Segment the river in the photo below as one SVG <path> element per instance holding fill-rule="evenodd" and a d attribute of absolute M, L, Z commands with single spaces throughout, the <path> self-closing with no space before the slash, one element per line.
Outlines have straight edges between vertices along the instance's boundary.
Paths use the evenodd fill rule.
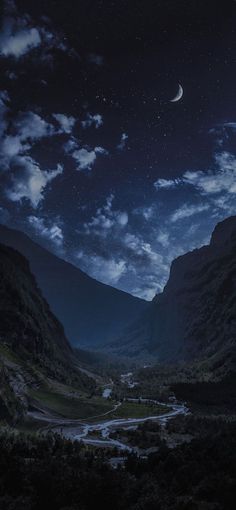
<path fill-rule="evenodd" d="M 66 438 L 74 440 L 78 440 L 90 445 L 106 447 L 116 447 L 120 450 L 132 451 L 136 449 L 130 447 L 123 443 L 110 437 L 111 432 L 117 429 L 124 429 L 135 428 L 140 424 L 145 422 L 148 420 L 157 421 L 164 425 L 167 421 L 180 414 L 187 414 L 188 410 L 184 404 L 167 404 L 165 405 L 171 409 L 167 412 L 162 414 L 150 416 L 143 418 L 114 419 L 102 421 L 94 424 L 88 424 L 90 423 L 74 425 L 70 427 L 61 427 L 57 429 Z M 94 433 L 97 437 L 89 437 Z M 158 406 L 160 402 L 155 401 Z"/>
<path fill-rule="evenodd" d="M 123 450 L 131 452 L 136 449 L 120 441 L 114 439 L 110 437 L 111 432 L 117 429 L 135 429 L 138 425 L 147 421 L 148 420 L 156 421 L 163 425 L 168 421 L 181 414 L 187 414 L 188 410 L 184 403 L 179 403 L 173 402 L 164 405 L 169 409 L 166 413 L 140 418 L 130 418 L 106 419 L 104 414 L 97 423 L 79 423 L 68 426 L 61 426 L 56 429 L 59 432 L 65 437 L 69 439 L 81 441 L 87 444 L 103 447 L 115 447 L 122 451 Z M 129 388 L 134 387 L 137 383 L 133 381 L 133 373 L 129 372 L 128 374 L 121 374 L 121 382 Z M 112 391 L 111 383 L 104 389 L 102 394 L 104 398 L 110 398 Z M 148 400 L 152 404 L 160 406 L 162 403 L 155 400 Z M 114 406 L 113 410 L 106 414 L 110 414 L 122 404 L 119 402 Z M 147 399 L 139 398 L 141 399 L 128 399 L 130 400 L 146 402 Z"/>

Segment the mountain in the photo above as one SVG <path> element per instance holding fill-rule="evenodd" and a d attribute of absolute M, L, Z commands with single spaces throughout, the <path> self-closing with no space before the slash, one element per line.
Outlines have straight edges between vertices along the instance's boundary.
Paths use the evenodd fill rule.
<path fill-rule="evenodd" d="M 177 362 L 207 359 L 217 366 L 226 365 L 230 366 L 235 364 L 236 340 L 236 216 L 227 219 L 217 225 L 212 235 L 210 244 L 179 257 L 173 261 L 168 282 L 162 293 L 156 296 L 142 316 L 127 329 L 117 343 L 112 345 L 111 351 L 121 354 L 136 357 L 152 357 L 161 362 Z"/>
<path fill-rule="evenodd" d="M 147 306 L 147 302 L 94 280 L 79 269 L 54 255 L 33 241 L 24 233 L 0 225 L 0 242 L 17 249 L 29 260 L 31 269 L 34 274 L 41 289 L 51 308 L 65 328 L 66 335 L 73 346 L 96 347 L 117 336 L 128 323 L 133 321 Z"/>
<path fill-rule="evenodd" d="M 1 382 L 0 391 L 0 418 L 10 416 L 22 414 L 27 410 L 31 391 L 45 385 L 50 381 L 54 381 L 58 384 L 71 385 L 84 391 L 89 390 L 95 385 L 80 369 L 76 358 L 70 345 L 65 336 L 63 327 L 51 311 L 48 304 L 42 295 L 30 270 L 28 261 L 18 252 L 13 249 L 0 244 L 0 378 Z"/>

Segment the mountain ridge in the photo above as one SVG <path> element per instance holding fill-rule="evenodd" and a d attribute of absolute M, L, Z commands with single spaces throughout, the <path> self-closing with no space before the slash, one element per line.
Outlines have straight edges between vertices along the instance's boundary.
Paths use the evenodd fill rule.
<path fill-rule="evenodd" d="M 61 259 L 30 239 L 25 233 L 0 225 L 0 242 L 16 249 L 29 260 L 31 269 L 37 279 L 39 286 L 53 311 L 65 328 L 66 335 L 72 345 L 87 348 L 94 348 L 117 336 L 127 324 L 133 321 L 138 314 L 142 312 L 147 305 L 147 302 L 122 291 L 106 285 L 90 277 L 72 264 Z"/>
<path fill-rule="evenodd" d="M 210 359 L 213 363 L 231 366 L 235 364 L 236 334 L 236 215 L 217 224 L 212 234 L 210 244 L 194 250 L 175 259 L 171 266 L 169 279 L 162 293 L 157 295 L 139 320 L 133 323 L 118 340 L 119 350 L 113 345 L 110 351 L 131 356 L 151 357 L 162 363 L 189 362 L 199 359 Z"/>

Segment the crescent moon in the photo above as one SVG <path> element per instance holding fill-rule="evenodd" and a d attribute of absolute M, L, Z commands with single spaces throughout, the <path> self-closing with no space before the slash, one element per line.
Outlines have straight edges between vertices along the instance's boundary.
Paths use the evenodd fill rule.
<path fill-rule="evenodd" d="M 178 91 L 176 95 L 172 100 L 171 98 L 170 102 L 178 102 L 182 98 L 184 91 L 183 92 L 183 88 L 180 83 L 179 86 Z"/>

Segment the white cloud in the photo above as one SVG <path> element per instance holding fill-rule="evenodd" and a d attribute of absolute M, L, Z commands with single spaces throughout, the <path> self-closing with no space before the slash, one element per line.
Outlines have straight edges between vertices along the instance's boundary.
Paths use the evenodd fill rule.
<path fill-rule="evenodd" d="M 79 148 L 78 141 L 72 136 L 63 146 L 64 150 L 66 154 L 71 154 L 74 150 Z"/>
<path fill-rule="evenodd" d="M 18 168 L 11 180 L 11 186 L 6 190 L 6 194 L 9 199 L 14 202 L 20 202 L 24 199 L 28 199 L 31 203 L 32 207 L 36 208 L 39 204 L 43 197 L 44 192 L 47 185 L 49 183 L 64 171 L 62 165 L 58 164 L 56 170 L 49 170 L 45 171 L 41 170 L 39 165 L 29 156 L 23 156 L 25 157 L 18 156 L 17 161 Z"/>
<path fill-rule="evenodd" d="M 89 257 L 89 266 L 91 269 L 90 274 L 97 279 L 104 283 L 112 285 L 117 284 L 121 277 L 126 273 L 127 269 L 127 265 L 125 260 L 121 259 L 116 260 L 115 258 L 106 258 L 98 255 L 94 255 Z"/>
<path fill-rule="evenodd" d="M 122 133 L 120 141 L 118 145 L 117 144 L 117 149 L 121 151 L 125 149 L 126 143 L 127 145 L 128 135 L 126 133 Z"/>
<path fill-rule="evenodd" d="M 106 200 L 106 204 L 102 207 L 97 209 L 96 214 L 92 217 L 91 221 L 84 224 L 84 229 L 87 235 L 92 233 L 101 237 L 106 237 L 112 229 L 116 228 L 121 229 L 127 225 L 128 221 L 128 215 L 125 211 L 113 210 L 112 206 L 114 198 L 114 195 L 110 195 Z"/>
<path fill-rule="evenodd" d="M 24 141 L 28 139 L 31 140 L 38 140 L 44 137 L 51 136 L 55 134 L 55 130 L 53 126 L 38 115 L 31 111 L 23 112 L 18 115 L 14 123 L 14 127 L 17 131 L 17 135 L 19 136 L 20 140 Z"/>
<path fill-rule="evenodd" d="M 28 217 L 28 221 L 35 231 L 37 233 L 41 236 L 47 239 L 57 246 L 57 247 L 61 247 L 63 243 L 64 238 L 63 233 L 61 228 L 58 224 L 49 222 L 51 223 L 47 226 L 46 221 L 44 218 L 37 217 L 33 215 L 32 215 Z"/>
<path fill-rule="evenodd" d="M 44 137 L 50 136 L 54 135 L 54 128 L 38 115 L 30 111 L 28 112 L 23 112 L 19 113 L 16 119 L 12 121 L 12 128 L 15 134 L 7 135 L 5 137 L 3 132 L 0 141 L 0 148 L 1 154 L 0 158 L 3 170 L 8 170 L 11 163 L 22 166 L 23 157 L 19 162 L 16 157 L 20 156 L 27 155 L 32 146 L 32 144 Z M 7 122 L 5 128 L 7 127 Z"/>
<path fill-rule="evenodd" d="M 37 47 L 41 44 L 41 36 L 39 30 L 36 28 L 31 28 L 27 27 L 23 28 L 18 28 L 14 22 L 14 20 L 8 17 L 5 21 L 0 38 L 0 54 L 6 57 L 14 57 L 17 59 L 23 56 L 31 50 Z M 22 18 L 23 24 L 24 25 L 26 20 Z"/>
<path fill-rule="evenodd" d="M 144 241 L 142 237 L 131 233 L 126 233 L 123 239 L 123 242 L 126 247 L 130 249 L 134 253 L 136 257 L 140 257 L 144 259 L 146 259 L 152 262 L 153 263 L 158 264 L 163 262 L 163 257 L 155 251 L 152 248 L 151 244 L 145 241 Z"/>
<path fill-rule="evenodd" d="M 90 149 L 84 148 L 78 149 L 72 152 L 71 155 L 75 160 L 78 164 L 78 170 L 91 170 L 92 166 L 93 166 L 97 158 L 97 154 L 105 155 L 108 153 L 107 152 L 104 148 L 100 147 L 95 147 L 94 149 Z"/>
<path fill-rule="evenodd" d="M 132 212 L 133 214 L 142 216 L 146 221 L 148 221 L 154 217 L 156 213 L 156 209 L 154 205 L 150 205 L 152 206 L 146 206 L 135 208 Z"/>
<path fill-rule="evenodd" d="M 181 179 L 175 179 L 171 180 L 169 179 L 165 179 L 159 178 L 154 184 L 154 186 L 157 190 L 162 189 L 170 189 L 175 187 L 179 184 L 181 183 Z"/>
<path fill-rule="evenodd" d="M 56 169 L 50 170 L 41 168 L 39 163 L 29 154 L 34 144 L 46 137 L 50 137 L 59 133 L 55 130 L 53 126 L 37 114 L 31 111 L 27 112 L 20 112 L 16 117 L 11 118 L 11 124 L 7 119 L 6 115 L 10 109 L 8 105 L 10 99 L 5 91 L 0 94 L 0 117 L 2 129 L 0 140 L 0 161 L 2 170 L 7 174 L 5 193 L 9 200 L 16 202 L 20 202 L 24 199 L 28 199 L 33 207 L 36 208 L 44 197 L 44 193 L 47 185 L 63 171 L 62 165 L 58 164 Z M 6 135 L 7 129 L 10 134 Z"/>
<path fill-rule="evenodd" d="M 170 220 L 173 224 L 174 223 L 178 221 L 203 212 L 209 209 L 209 204 L 205 204 L 193 205 L 184 204 L 179 208 L 171 215 Z"/>
<path fill-rule="evenodd" d="M 103 125 L 103 120 L 102 115 L 98 114 L 95 114 L 93 115 L 89 113 L 88 112 L 86 120 L 82 121 L 81 123 L 83 128 L 85 129 L 90 127 L 93 126 L 97 129 Z"/>
<path fill-rule="evenodd" d="M 54 59 L 53 50 L 58 50 L 65 53 L 71 57 L 78 58 L 77 52 L 67 44 L 64 34 L 58 32 L 53 28 L 49 18 L 42 16 L 41 19 L 40 24 L 36 25 L 31 17 L 27 14 L 23 14 L 19 13 L 15 4 L 11 2 L 14 7 L 10 8 L 9 0 L 7 1 L 6 6 L 7 15 L 4 19 L 0 37 L 0 55 L 7 58 L 9 57 L 17 59 L 24 57 L 35 49 L 38 50 L 36 63 L 43 63 L 52 66 Z"/>
<path fill-rule="evenodd" d="M 215 155 L 216 169 L 205 172 L 201 171 L 187 171 L 183 176 L 183 180 L 184 182 L 193 186 L 199 190 L 203 194 L 215 194 L 225 192 L 232 194 L 236 193 L 236 158 L 231 154 L 227 152 L 222 152 Z"/>
<path fill-rule="evenodd" d="M 75 159 L 78 164 L 78 169 L 83 170 L 91 170 L 92 167 L 95 162 L 97 156 L 95 150 L 90 151 L 84 148 L 76 150 L 72 153 L 73 158 Z"/>
<path fill-rule="evenodd" d="M 170 242 L 169 237 L 170 237 L 168 232 L 160 231 L 157 236 L 157 241 L 165 248 L 167 248 L 169 246 Z"/>
<path fill-rule="evenodd" d="M 159 179 L 153 184 L 157 189 L 172 189 L 182 184 L 186 184 L 195 187 L 202 195 L 212 195 L 224 192 L 231 194 L 236 194 L 236 157 L 227 151 L 216 153 L 214 159 L 215 163 L 215 167 L 206 171 L 199 170 L 197 171 L 186 171 L 181 178 L 171 180 Z"/>
<path fill-rule="evenodd" d="M 97 155 L 108 155 L 107 150 L 102 147 L 98 146 L 94 148 L 86 147 L 81 147 L 75 137 L 72 136 L 68 142 L 63 146 L 65 153 L 70 155 L 74 159 L 78 165 L 77 170 L 86 170 L 90 171 L 95 163 L 96 159 L 97 159 Z"/>
<path fill-rule="evenodd" d="M 57 113 L 59 114 L 53 114 L 53 117 L 56 119 L 60 126 L 63 133 L 69 134 L 71 133 L 73 128 L 76 121 L 76 119 L 72 116 L 66 116 L 68 115 Z"/>
<path fill-rule="evenodd" d="M 158 286 L 154 282 L 153 287 L 147 287 L 149 286 L 143 288 L 141 287 L 137 287 L 132 290 L 132 294 L 137 297 L 144 299 L 147 301 L 151 301 L 154 297 L 156 295 Z"/>
<path fill-rule="evenodd" d="M 10 160 L 14 157 L 21 153 L 24 153 L 31 146 L 23 144 L 19 136 L 13 136 L 9 135 L 4 138 L 1 143 L 1 149 L 2 157 L 3 157 L 7 167 L 8 165 Z"/>

